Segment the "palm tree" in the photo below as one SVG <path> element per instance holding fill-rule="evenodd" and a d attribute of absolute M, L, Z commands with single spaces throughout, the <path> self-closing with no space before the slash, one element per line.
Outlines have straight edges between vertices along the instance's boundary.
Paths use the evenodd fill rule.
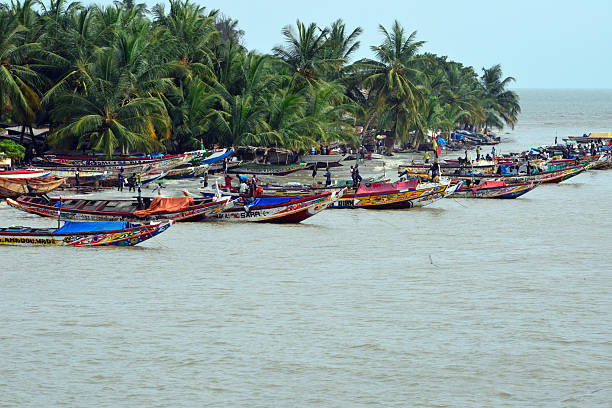
<path fill-rule="evenodd" d="M 291 26 L 286 26 L 281 30 L 287 46 L 277 46 L 273 48 L 274 55 L 282 60 L 291 67 L 293 73 L 297 74 L 308 83 L 316 82 L 321 73 L 327 69 L 327 65 L 331 62 L 325 53 L 325 49 L 327 38 L 329 31 L 327 28 L 321 29 L 317 27 L 316 23 L 312 23 L 307 27 L 298 19 L 296 23 L 297 29 L 297 34 Z"/>
<path fill-rule="evenodd" d="M 507 89 L 508 85 L 515 80 L 512 76 L 502 79 L 502 67 L 498 64 L 487 69 L 483 67 L 483 74 L 481 77 L 481 84 L 485 101 L 484 106 L 486 111 L 485 130 L 491 126 L 502 128 L 503 124 L 502 121 L 513 128 L 516 124 L 520 110 L 519 98 L 516 93 Z"/>
<path fill-rule="evenodd" d="M 330 61 L 328 77 L 329 80 L 338 80 L 345 77 L 345 66 L 349 61 L 352 55 L 356 52 L 360 45 L 358 38 L 363 32 L 361 27 L 355 28 L 350 34 L 346 35 L 346 25 L 340 18 L 332 23 L 325 44 L 325 48 L 326 58 Z"/>
<path fill-rule="evenodd" d="M 219 39 L 223 42 L 229 41 L 230 39 L 235 41 L 236 43 L 240 43 L 245 33 L 244 30 L 238 28 L 238 21 L 226 16 L 221 15 L 217 19 L 215 25 L 216 29 L 219 34 Z"/>
<path fill-rule="evenodd" d="M 0 29 L 4 34 L 0 39 L 0 101 L 5 112 L 9 112 L 11 117 L 22 125 L 22 137 L 26 126 L 30 127 L 35 123 L 37 113 L 41 108 L 37 87 L 41 82 L 39 75 L 31 68 L 30 63 L 34 54 L 40 51 L 40 45 L 36 43 L 25 43 L 24 35 L 27 30 L 23 25 L 18 25 L 10 13 L 2 12 L 0 16 Z"/>
<path fill-rule="evenodd" d="M 217 111 L 212 120 L 216 132 L 218 132 L 217 140 L 225 145 L 250 145 L 271 146 L 279 141 L 277 135 L 271 131 L 269 126 L 266 122 L 266 112 L 261 105 L 257 104 L 250 95 L 239 95 L 233 96 L 226 93 L 223 97 L 227 103 L 227 108 L 223 111 Z"/>
<path fill-rule="evenodd" d="M 318 87 L 308 90 L 306 97 L 306 103 L 305 116 L 308 122 L 308 134 L 312 136 L 318 143 L 323 143 L 327 144 L 340 141 L 356 147 L 358 143 L 353 124 L 354 120 L 352 116 L 359 107 L 344 95 L 344 89 L 341 85 L 332 83 L 320 83 Z"/>
<path fill-rule="evenodd" d="M 12 0 L 11 3 L 10 13 L 15 20 L 16 23 L 26 29 L 24 33 L 24 41 L 27 43 L 35 43 L 39 36 L 39 14 L 34 10 L 34 6 L 38 3 L 38 0 L 16 0 Z"/>
<path fill-rule="evenodd" d="M 419 65 L 428 58 L 418 54 L 419 50 L 425 42 L 416 40 L 416 31 L 407 36 L 403 28 L 396 19 L 389 32 L 383 25 L 378 26 L 384 37 L 383 43 L 378 46 L 371 47 L 376 56 L 377 60 L 365 59 L 358 62 L 360 69 L 359 75 L 363 77 L 363 82 L 369 93 L 368 99 L 377 107 L 364 128 L 365 133 L 369 123 L 382 107 L 389 111 L 393 138 L 402 140 L 407 138 L 409 125 L 414 122 L 424 98 L 421 84 L 424 73 L 419 69 Z"/>
<path fill-rule="evenodd" d="M 212 49 L 217 40 L 218 36 L 215 26 L 218 10 L 212 10 L 207 15 L 205 7 L 199 6 L 187 0 L 170 0 L 170 12 L 166 15 L 163 4 L 158 4 L 152 9 L 155 17 L 155 24 L 167 29 L 172 39 L 168 44 L 171 48 L 173 59 L 189 70 L 191 76 L 191 71 L 209 73 L 214 63 L 214 57 Z"/>
<path fill-rule="evenodd" d="M 219 115 L 224 115 L 216 109 L 220 102 L 218 94 L 209 86 L 200 80 L 193 80 L 184 87 L 178 87 L 175 91 L 162 96 L 171 120 L 172 126 L 172 137 L 167 143 L 169 150 L 176 151 L 182 151 L 195 149 L 198 145 L 200 140 L 206 137 L 208 144 L 212 144 L 206 134 L 211 125 L 211 121 Z"/>
<path fill-rule="evenodd" d="M 159 151 L 163 148 L 158 139 L 170 137 L 170 123 L 164 106 L 160 99 L 150 96 L 130 96 L 133 86 L 129 76 L 122 70 L 112 49 L 105 49 L 100 51 L 96 62 L 91 68 L 89 76 L 83 78 L 85 86 L 76 92 L 65 92 L 57 97 L 51 116 L 59 126 L 49 137 L 48 142 L 53 146 L 81 149 L 88 148 L 103 152 L 110 158 L 118 147 L 124 152 L 136 149 L 145 152 Z"/>

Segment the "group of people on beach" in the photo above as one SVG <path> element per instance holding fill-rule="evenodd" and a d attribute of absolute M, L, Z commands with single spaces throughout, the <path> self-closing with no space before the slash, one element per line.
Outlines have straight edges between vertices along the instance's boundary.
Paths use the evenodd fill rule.
<path fill-rule="evenodd" d="M 332 184 L 330 168 L 327 165 L 325 175 L 326 179 L 325 186 L 327 187 L 331 185 Z M 313 167 L 312 172 L 313 184 L 314 184 L 316 179 L 317 173 L 317 164 L 314 164 Z"/>
<path fill-rule="evenodd" d="M 136 192 L 136 189 L 138 189 L 138 192 L 141 193 L 141 186 L 142 186 L 140 174 L 133 173 L 126 178 L 124 174 L 124 170 L 121 166 L 118 176 L 118 191 L 122 191 L 127 182 L 128 188 L 128 192 Z M 79 176 L 77 175 L 77 180 Z M 78 169 L 77 170 L 77 174 L 78 174 Z M 78 187 L 78 181 L 77 184 Z"/>
<path fill-rule="evenodd" d="M 246 175 L 236 175 L 239 183 L 238 191 L 240 195 L 247 195 L 250 197 L 255 198 L 263 193 L 263 187 L 259 185 L 259 180 L 256 175 L 249 179 Z M 232 178 L 227 173 L 225 176 L 225 188 L 229 191 L 231 191 L 232 185 Z"/>

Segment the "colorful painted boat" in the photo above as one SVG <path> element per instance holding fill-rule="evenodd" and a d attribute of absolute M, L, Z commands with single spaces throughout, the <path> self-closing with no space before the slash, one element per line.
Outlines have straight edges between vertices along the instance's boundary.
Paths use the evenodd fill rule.
<path fill-rule="evenodd" d="M 191 164 L 195 166 L 206 164 L 210 165 L 218 162 L 230 156 L 234 153 L 234 148 L 227 148 L 223 149 L 205 150 L 200 150 L 193 152 L 188 152 L 194 154 L 194 157 L 190 161 Z"/>
<path fill-rule="evenodd" d="M 247 163 L 231 169 L 228 169 L 228 173 L 239 174 L 271 175 L 280 176 L 288 175 L 297 171 L 304 170 L 310 168 L 310 164 L 303 163 L 288 165 L 271 165 L 251 163 Z"/>
<path fill-rule="evenodd" d="M 43 245 L 83 247 L 100 246 L 134 246 L 167 230 L 175 222 L 166 221 L 144 225 L 133 225 L 127 222 L 84 222 L 66 221 L 63 226 L 56 228 L 46 228 L 14 227 L 0 228 L 0 245 Z"/>
<path fill-rule="evenodd" d="M 73 167 L 82 170 L 108 171 L 112 175 L 117 175 L 122 171 L 125 176 L 133 174 L 143 174 L 158 171 L 166 171 L 186 163 L 193 157 L 193 153 L 186 153 L 179 155 L 171 155 L 147 157 L 129 158 L 113 158 L 109 159 L 97 158 L 75 157 L 48 155 L 43 156 L 43 160 L 51 164 L 62 167 Z"/>
<path fill-rule="evenodd" d="M 126 221 L 135 222 L 145 220 L 151 221 L 168 219 L 176 221 L 199 221 L 210 217 L 232 205 L 229 198 L 213 199 L 194 199 L 190 197 L 144 197 L 140 199 L 93 199 L 71 198 L 49 198 L 45 196 L 21 196 L 15 200 L 7 199 L 7 204 L 14 208 L 30 213 L 46 217 L 58 218 L 64 220 L 95 221 Z"/>
<path fill-rule="evenodd" d="M 430 204 L 455 192 L 461 185 L 461 183 L 454 185 L 447 183 L 420 183 L 416 180 L 408 180 L 410 181 L 391 183 L 362 183 L 355 192 L 344 194 L 344 196 L 329 208 L 356 208 L 379 209 L 404 209 L 416 207 L 422 207 Z"/>
<path fill-rule="evenodd" d="M 66 184 L 72 185 L 76 185 L 76 175 L 78 170 L 79 178 L 79 186 L 92 185 L 109 177 L 110 173 L 107 171 L 101 171 L 82 169 L 77 170 L 76 168 L 66 167 L 58 167 L 56 168 L 49 168 L 48 171 L 52 174 L 56 176 L 61 177 L 66 179 Z"/>
<path fill-rule="evenodd" d="M 461 164 L 451 161 L 447 161 L 447 163 L 440 164 L 441 175 L 447 176 L 460 175 L 493 175 L 497 164 L 494 162 L 483 160 L 470 164 Z M 402 174 L 407 171 L 410 174 L 427 174 L 433 164 L 430 163 L 414 162 L 410 164 L 398 165 L 398 174 Z"/>
<path fill-rule="evenodd" d="M 538 187 L 541 183 L 539 182 L 523 183 L 521 184 L 509 185 L 502 181 L 488 180 L 476 186 L 468 187 L 464 184 L 461 188 L 457 189 L 450 197 L 455 198 L 470 198 L 493 199 L 513 199 L 521 196 Z"/>
<path fill-rule="evenodd" d="M 152 171 L 140 176 L 140 183 L 143 185 L 159 180 L 165 177 L 166 173 L 165 171 Z M 127 183 L 127 179 L 125 179 L 126 181 Z"/>
<path fill-rule="evenodd" d="M 292 223 L 298 223 L 319 213 L 333 204 L 341 197 L 345 190 L 344 189 L 339 192 L 325 192 L 313 195 L 305 196 L 277 197 L 266 197 L 254 198 L 252 202 L 237 203 L 231 208 L 219 213 L 215 214 L 214 219 L 219 221 L 242 222 Z"/>
<path fill-rule="evenodd" d="M 203 176 L 205 172 L 209 169 L 209 165 L 204 164 L 204 165 L 184 167 L 180 167 L 169 170 L 166 173 L 163 177 L 163 179 L 181 179 L 194 178 Z"/>
<path fill-rule="evenodd" d="M 43 169 L 19 169 L 21 170 L 0 171 L 0 178 L 18 178 L 23 179 L 27 178 L 44 177 L 49 175 L 51 173 L 47 170 Z"/>
<path fill-rule="evenodd" d="M 99 157 L 66 156 L 58 155 L 44 155 L 43 158 L 44 161 L 52 164 L 73 167 L 115 167 L 139 165 L 144 165 L 181 158 L 186 158 L 191 159 L 197 152 L 189 152 L 187 153 L 172 155 L 157 155 L 135 156 L 107 158 Z"/>
<path fill-rule="evenodd" d="M 455 175 L 449 176 L 454 182 L 461 180 L 465 181 L 470 180 L 476 181 L 485 180 L 500 180 L 505 182 L 508 184 L 516 184 L 536 182 L 547 183 L 559 183 L 575 176 L 591 168 L 594 163 L 588 163 L 590 164 L 576 166 L 550 171 L 546 171 L 528 175 L 527 174 L 503 175 L 492 174 L 490 175 L 476 175 L 472 176 L 468 175 Z M 419 172 L 411 173 L 409 171 L 409 174 L 422 180 L 427 180 L 430 178 L 428 174 Z"/>
<path fill-rule="evenodd" d="M 49 175 L 44 177 L 24 178 L 0 178 L 0 197 L 17 197 L 24 194 L 43 194 L 51 191 L 61 186 L 65 182 L 64 178 Z"/>

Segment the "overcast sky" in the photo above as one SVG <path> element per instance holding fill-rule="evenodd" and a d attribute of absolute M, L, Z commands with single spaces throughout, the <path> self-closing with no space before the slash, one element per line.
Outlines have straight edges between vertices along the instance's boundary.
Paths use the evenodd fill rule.
<path fill-rule="evenodd" d="M 335 1 L 315 0 L 304 1 L 270 0 L 265 1 L 245 0 L 194 0 L 199 4 L 212 8 L 220 9 L 222 13 L 238 20 L 240 26 L 246 33 L 244 41 L 247 48 L 265 52 L 282 43 L 281 28 L 289 24 L 294 25 L 297 18 L 306 23 L 315 22 L 322 27 L 341 17 L 350 29 L 359 26 L 364 29 L 357 57 L 371 56 L 370 46 L 381 42 L 378 24 L 390 27 L 394 19 L 398 19 L 408 32 L 418 30 L 418 39 L 427 41 L 424 50 L 447 56 L 475 68 L 480 73 L 482 68 L 501 63 L 505 75 L 514 76 L 517 81 L 513 87 L 526 88 L 612 88 L 612 1 L 596 0 L 569 1 L 563 0 L 515 0 L 511 1 L 481 0 L 450 1 L 446 0 L 390 0 L 384 1 L 368 0 Z M 157 1 L 145 0 L 150 6 Z"/>

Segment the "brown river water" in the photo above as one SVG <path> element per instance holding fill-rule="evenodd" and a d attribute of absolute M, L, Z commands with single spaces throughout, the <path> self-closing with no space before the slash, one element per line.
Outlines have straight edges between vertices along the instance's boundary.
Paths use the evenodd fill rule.
<path fill-rule="evenodd" d="M 329 209 L 299 225 L 275 225 L 244 223 L 183 223 L 135 248 L 0 247 L 0 406 L 14 407 L 68 406 L 225 407 L 315 406 L 334 407 L 388 406 L 457 407 L 471 406 L 610 407 L 612 399 L 612 264 L 609 254 L 612 237 L 612 171 L 590 171 L 558 185 L 545 185 L 516 200 L 442 200 L 422 209 L 380 211 Z M 567 96 L 567 91 L 522 91 L 525 126 L 504 135 L 501 151 L 552 142 L 556 128 L 560 137 L 570 132 L 576 118 L 592 112 L 591 131 L 612 122 L 612 92 L 594 90 Z M 0 210 L 2 225 L 52 226 L 54 221 L 20 213 L 2 204 Z M 165 192 L 197 189 L 198 181 L 169 183 Z M 381 162 L 370 162 L 360 166 L 364 175 L 381 172 Z M 334 176 L 349 175 L 346 167 L 334 169 Z M 553 125 L 539 124 L 546 111 Z M 388 170 L 403 157 L 387 159 Z M 598 97 L 609 105 L 594 104 Z"/>

